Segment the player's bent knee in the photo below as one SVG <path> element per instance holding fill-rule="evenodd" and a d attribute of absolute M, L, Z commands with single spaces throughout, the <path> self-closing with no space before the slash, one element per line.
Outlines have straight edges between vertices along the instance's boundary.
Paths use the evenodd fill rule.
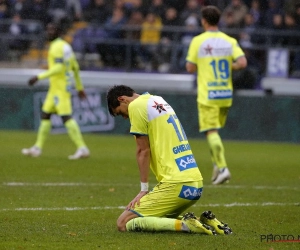
<path fill-rule="evenodd" d="M 126 226 L 124 227 L 120 227 L 118 226 L 117 228 L 119 232 L 124 232 L 128 230 L 126 230 Z"/>
<path fill-rule="evenodd" d="M 126 226 L 128 222 L 137 217 L 139 216 L 134 213 L 130 211 L 126 211 L 126 209 L 120 216 L 117 220 L 117 227 L 119 231 L 123 232 L 127 231 L 127 230 Z M 129 231 L 131 231 L 130 229 Z"/>
<path fill-rule="evenodd" d="M 117 227 L 118 231 L 123 232 L 127 231 L 126 230 L 126 222 L 123 220 L 120 219 L 120 217 L 117 221 Z"/>

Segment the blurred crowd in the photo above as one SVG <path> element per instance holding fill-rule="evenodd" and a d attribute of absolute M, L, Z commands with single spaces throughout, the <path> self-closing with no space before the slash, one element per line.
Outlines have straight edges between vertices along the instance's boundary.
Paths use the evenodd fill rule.
<path fill-rule="evenodd" d="M 75 21 L 86 21 L 89 25 L 84 29 L 80 30 L 74 35 L 73 46 L 75 51 L 86 53 L 99 53 L 105 65 L 119 66 L 123 64 L 126 48 L 118 43 L 114 43 L 113 39 L 129 39 L 136 42 L 130 49 L 133 56 L 129 59 L 131 64 L 149 71 L 155 69 L 164 72 L 180 70 L 184 67 L 186 51 L 187 47 L 193 36 L 197 35 L 201 29 L 201 7 L 207 5 L 217 5 L 222 12 L 220 24 L 220 29 L 239 29 L 234 35 L 245 50 L 266 42 L 266 35 L 257 35 L 256 31 L 266 29 L 275 30 L 276 34 L 268 38 L 270 43 L 274 46 L 300 46 L 300 37 L 294 40 L 282 33 L 287 32 L 293 34 L 300 31 L 300 0 L 0 0 L 0 20 L 12 20 L 13 24 L 5 30 L 0 28 L 0 32 L 9 32 L 16 35 L 21 34 L 39 32 L 40 27 L 33 25 L 22 26 L 23 20 L 37 20 L 41 22 L 44 28 L 50 21 L 59 22 L 67 30 Z M 83 40 L 98 38 L 97 42 L 88 44 Z M 254 64 L 259 65 L 255 57 L 249 59 Z M 176 68 L 170 69 L 171 61 L 175 62 Z M 174 42 L 181 46 L 174 46 Z"/>
<path fill-rule="evenodd" d="M 201 17 L 200 10 L 202 6 L 211 4 L 218 6 L 223 13 L 221 23 L 221 27 L 229 27 L 242 28 L 250 24 L 257 27 L 276 28 L 290 27 L 293 21 L 296 26 L 300 24 L 300 0 L 0 0 L 0 19 L 10 18 L 14 18 L 14 16 L 19 15 L 21 19 L 33 19 L 38 20 L 45 24 L 51 20 L 60 21 L 66 19 L 70 21 L 83 20 L 100 24 L 105 23 L 113 14 L 114 10 L 119 9 L 123 9 L 124 13 L 124 18 L 130 19 L 132 13 L 138 11 L 146 18 L 147 13 L 154 13 L 161 18 L 162 23 L 168 25 L 168 12 L 173 8 L 176 12 L 176 19 L 178 19 L 177 25 L 183 25 L 185 20 L 192 15 L 196 16 L 199 23 Z"/>

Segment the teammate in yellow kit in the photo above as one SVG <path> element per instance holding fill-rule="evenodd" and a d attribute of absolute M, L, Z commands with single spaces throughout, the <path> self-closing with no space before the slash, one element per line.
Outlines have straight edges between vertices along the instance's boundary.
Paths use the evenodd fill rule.
<path fill-rule="evenodd" d="M 247 61 L 243 52 L 235 39 L 218 30 L 218 24 L 221 14 L 218 8 L 214 6 L 207 6 L 202 9 L 202 15 L 201 22 L 205 32 L 193 38 L 190 44 L 186 60 L 186 70 L 191 73 L 197 72 L 197 77 L 198 95 L 197 100 L 200 132 L 205 132 L 210 149 L 213 166 L 212 184 L 222 184 L 231 178 L 231 174 L 226 163 L 223 144 L 217 129 L 224 127 L 229 109 L 232 104 L 232 94 L 233 90 L 232 81 L 232 70 L 244 69 L 247 65 Z"/>
<path fill-rule="evenodd" d="M 38 80 L 49 78 L 50 86 L 46 98 L 42 107 L 41 122 L 38 131 L 37 139 L 34 145 L 30 148 L 26 148 L 22 149 L 22 153 L 25 155 L 36 157 L 40 156 L 42 149 L 51 129 L 51 115 L 56 114 L 60 116 L 63 121 L 69 135 L 71 139 L 77 147 L 75 154 L 68 157 L 72 160 L 88 157 L 90 153 L 84 141 L 79 127 L 76 121 L 72 117 L 72 109 L 71 96 L 72 80 L 73 76 L 75 80 L 75 87 L 78 92 L 79 97 L 82 99 L 86 98 L 86 97 L 79 73 L 79 66 L 72 49 L 70 45 L 60 37 L 61 33 L 60 27 L 53 23 L 47 24 L 47 34 L 50 45 L 48 53 L 48 70 L 38 75 L 31 78 L 28 83 L 31 86 L 35 84 Z"/>
<path fill-rule="evenodd" d="M 146 93 L 139 95 L 130 87 L 123 85 L 118 85 L 109 89 L 107 96 L 107 102 L 109 111 L 112 116 L 120 116 L 130 119 L 130 133 L 135 136 L 136 144 L 136 157 L 140 174 L 141 190 L 133 200 L 129 202 L 125 210 L 120 216 L 117 221 L 117 226 L 120 231 L 179 231 L 212 235 L 216 233 L 223 234 L 227 234 L 231 233 L 231 229 L 226 225 L 217 220 L 212 212 L 208 211 L 202 213 L 201 218 L 197 218 L 194 214 L 190 212 L 181 217 L 181 213 L 194 204 L 200 199 L 203 187 L 202 178 L 185 133 L 177 116 L 173 109 L 162 97 L 153 95 Z M 148 176 L 151 169 L 158 183 L 151 191 L 149 191 Z"/>

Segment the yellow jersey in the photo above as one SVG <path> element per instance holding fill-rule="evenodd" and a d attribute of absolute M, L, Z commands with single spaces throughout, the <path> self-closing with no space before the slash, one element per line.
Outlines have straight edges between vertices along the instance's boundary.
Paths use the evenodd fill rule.
<path fill-rule="evenodd" d="M 236 39 L 233 38 L 220 31 L 207 31 L 195 37 L 191 41 L 186 59 L 187 61 L 197 65 L 197 79 L 198 93 L 197 102 L 209 106 L 228 107 L 232 105 L 232 96 L 233 92 L 232 79 L 232 62 L 245 54 L 240 47 Z"/>
<path fill-rule="evenodd" d="M 75 82 L 75 86 L 77 90 L 82 90 L 83 86 L 79 74 L 79 66 L 74 53 L 71 46 L 67 42 L 60 38 L 57 38 L 51 42 L 48 52 L 48 59 L 47 57 L 48 65 L 48 70 L 38 75 L 38 79 L 42 79 L 49 78 L 50 85 L 49 87 L 49 91 L 54 92 L 70 92 L 72 84 L 72 80 L 74 76 Z"/>
<path fill-rule="evenodd" d="M 150 93 L 146 93 L 141 95 L 129 104 L 128 111 L 131 125 L 130 129 L 130 133 L 134 135 L 141 135 L 148 136 L 150 144 L 151 158 L 150 167 L 158 182 L 180 183 L 185 182 L 199 181 L 203 179 L 199 170 L 186 135 L 177 116 L 173 109 L 162 97 L 148 94 Z"/>

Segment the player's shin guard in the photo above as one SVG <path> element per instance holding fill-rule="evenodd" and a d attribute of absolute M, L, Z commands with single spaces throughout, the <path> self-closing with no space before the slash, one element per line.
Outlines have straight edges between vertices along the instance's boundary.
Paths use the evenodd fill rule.
<path fill-rule="evenodd" d="M 207 139 L 212 155 L 213 161 L 217 166 L 219 168 L 223 168 L 227 166 L 227 164 L 225 158 L 225 152 L 223 144 L 221 138 L 218 133 L 211 133 L 207 135 Z"/>
<path fill-rule="evenodd" d="M 144 231 L 152 232 L 169 231 L 182 231 L 182 223 L 180 220 L 168 218 L 150 217 L 139 217 L 131 220 L 127 222 L 126 226 L 126 230 L 129 231 L 137 231 L 135 232 Z"/>
<path fill-rule="evenodd" d="M 35 146 L 41 149 L 42 149 L 45 142 L 48 137 L 51 127 L 51 121 L 47 119 L 42 119 L 38 131 L 37 138 L 37 142 L 36 140 Z"/>
<path fill-rule="evenodd" d="M 68 134 L 73 142 L 74 142 L 77 147 L 77 148 L 84 147 L 86 146 L 84 140 L 83 140 L 81 132 L 79 127 L 77 123 L 74 119 L 69 119 L 69 120 L 65 122 L 65 126 L 67 130 Z"/>

